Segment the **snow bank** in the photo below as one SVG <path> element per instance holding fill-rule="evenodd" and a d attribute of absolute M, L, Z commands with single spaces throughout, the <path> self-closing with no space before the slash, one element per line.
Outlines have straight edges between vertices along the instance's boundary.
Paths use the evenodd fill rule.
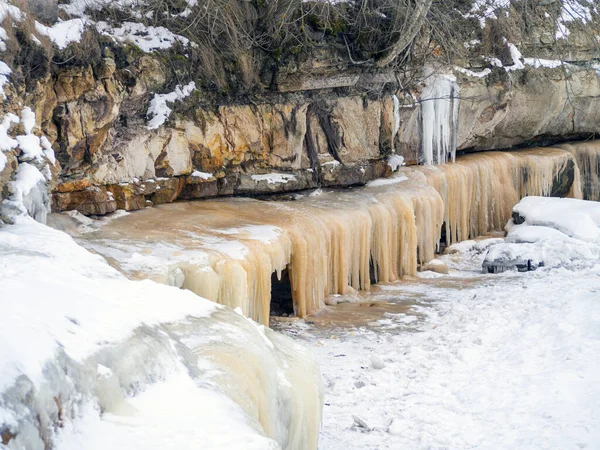
<path fill-rule="evenodd" d="M 499 272 L 515 267 L 520 270 L 532 270 L 541 266 L 555 267 L 588 265 L 597 262 L 600 257 L 600 203 L 581 200 L 535 197 L 526 197 L 513 208 L 513 217 L 506 226 L 508 231 L 506 242 L 491 247 L 483 263 L 484 271 Z"/>
<path fill-rule="evenodd" d="M 20 217 L 16 224 L 0 229 L 0 377 L 0 428 L 9 439 L 8 448 L 44 449 L 50 446 L 59 450 L 78 449 L 154 449 L 175 448 L 316 449 L 321 414 L 322 396 L 318 367 L 312 355 L 289 339 L 258 326 L 230 310 L 185 291 L 148 281 L 130 281 L 108 265 L 104 259 L 79 247 L 68 235 L 40 224 L 27 217 Z"/>

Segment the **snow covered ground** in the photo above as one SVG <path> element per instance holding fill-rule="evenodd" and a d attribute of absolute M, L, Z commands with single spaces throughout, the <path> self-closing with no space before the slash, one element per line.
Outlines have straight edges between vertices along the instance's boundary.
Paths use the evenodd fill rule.
<path fill-rule="evenodd" d="M 382 286 L 366 296 L 367 300 L 407 302 L 407 313 L 386 313 L 377 321 L 358 324 L 355 317 L 348 327 L 326 327 L 309 321 L 280 325 L 281 330 L 300 339 L 316 352 L 322 368 L 325 387 L 325 409 L 320 448 L 325 450 L 350 449 L 600 449 L 600 264 L 578 271 L 545 268 L 526 273 L 508 272 L 498 275 L 484 275 L 479 271 L 487 249 L 496 240 L 466 243 L 454 253 L 440 258 L 451 268 L 449 276 L 426 272 L 419 280 Z"/>

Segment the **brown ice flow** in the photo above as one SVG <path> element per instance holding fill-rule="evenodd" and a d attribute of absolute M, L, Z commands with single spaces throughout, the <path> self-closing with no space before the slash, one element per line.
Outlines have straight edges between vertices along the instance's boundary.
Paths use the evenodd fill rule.
<path fill-rule="evenodd" d="M 288 270 L 295 314 L 301 317 L 323 311 L 327 297 L 334 295 L 351 296 L 370 291 L 372 282 L 391 283 L 403 277 L 416 275 L 419 265 L 434 258 L 444 222 L 448 244 L 502 228 L 510 217 L 512 207 L 524 195 L 550 195 L 554 178 L 574 158 L 569 151 L 554 149 L 534 149 L 516 152 L 491 152 L 461 157 L 453 164 L 404 168 L 392 178 L 361 188 L 334 190 L 288 202 L 237 198 L 168 204 L 132 213 L 114 220 L 97 231 L 78 236 L 79 242 L 109 259 L 114 265 L 131 277 L 146 278 L 188 289 L 203 297 L 234 308 L 239 307 L 245 315 L 263 324 L 268 324 L 271 298 L 271 274 Z M 340 306 L 350 318 L 357 311 L 376 311 L 400 306 Z M 582 195 L 576 188 L 571 194 L 577 197 Z"/>

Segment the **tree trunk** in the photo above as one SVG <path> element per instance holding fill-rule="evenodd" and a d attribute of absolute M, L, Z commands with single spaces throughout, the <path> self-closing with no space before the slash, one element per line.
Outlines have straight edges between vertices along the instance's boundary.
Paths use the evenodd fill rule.
<path fill-rule="evenodd" d="M 387 49 L 380 58 L 376 62 L 376 67 L 384 67 L 389 64 L 410 45 L 420 30 L 431 7 L 433 0 L 418 0 L 414 10 L 412 19 L 406 28 L 401 31 L 396 41 L 390 44 Z"/>

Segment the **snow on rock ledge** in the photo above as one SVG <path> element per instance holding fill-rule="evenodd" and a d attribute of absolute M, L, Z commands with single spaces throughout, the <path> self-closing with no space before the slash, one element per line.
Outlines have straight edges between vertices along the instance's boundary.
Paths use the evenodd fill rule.
<path fill-rule="evenodd" d="M 526 197 L 513 208 L 513 217 L 508 223 L 506 228 L 508 232 L 505 243 L 498 244 L 491 247 L 483 263 L 483 272 L 496 273 L 515 268 L 521 271 L 533 270 L 543 266 L 555 267 L 562 266 L 576 267 L 596 262 L 600 257 L 600 204 L 595 202 L 571 199 L 535 197 Z"/>
<path fill-rule="evenodd" d="M 66 449 L 157 449 L 216 448 L 273 449 L 316 449 L 321 417 L 322 391 L 318 367 L 312 355 L 289 339 L 256 325 L 232 311 L 186 291 L 148 281 L 130 281 L 108 265 L 104 259 L 81 248 L 67 235 L 22 216 L 16 219 L 17 223 L 0 229 L 0 378 L 0 430 L 3 440 L 2 448 L 35 450 L 47 448 Z"/>

